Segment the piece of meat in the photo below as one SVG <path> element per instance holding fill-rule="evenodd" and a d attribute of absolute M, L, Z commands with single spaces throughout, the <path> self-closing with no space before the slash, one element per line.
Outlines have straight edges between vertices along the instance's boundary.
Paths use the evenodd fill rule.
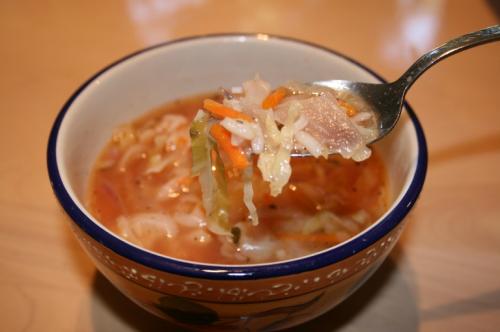
<path fill-rule="evenodd" d="M 351 158 L 356 152 L 365 147 L 365 143 L 361 134 L 356 127 L 350 120 L 345 111 L 337 102 L 336 97 L 330 93 L 323 93 L 319 95 L 306 96 L 302 95 L 292 96 L 285 99 L 275 110 L 275 115 L 278 122 L 282 123 L 286 120 L 288 108 L 294 103 L 300 104 L 301 113 L 307 118 L 308 123 L 303 130 L 311 135 L 327 147 L 330 153 L 338 153 L 347 158 Z"/>

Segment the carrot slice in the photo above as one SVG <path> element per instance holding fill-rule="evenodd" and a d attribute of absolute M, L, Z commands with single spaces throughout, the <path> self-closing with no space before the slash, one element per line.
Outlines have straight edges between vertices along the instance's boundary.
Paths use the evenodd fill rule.
<path fill-rule="evenodd" d="M 262 103 L 262 108 L 264 109 L 268 109 L 276 107 L 288 94 L 288 89 L 287 89 L 283 87 L 279 87 L 279 88 L 270 93 L 264 100 Z"/>
<path fill-rule="evenodd" d="M 214 117 L 221 118 L 228 117 L 230 118 L 243 120 L 248 122 L 252 122 L 253 118 L 244 113 L 235 110 L 211 99 L 205 99 L 203 103 L 203 108 L 211 113 Z"/>
<path fill-rule="evenodd" d="M 218 145 L 227 155 L 233 166 L 238 169 L 243 169 L 247 167 L 249 163 L 243 152 L 239 147 L 232 145 L 231 140 L 231 133 L 219 124 L 213 124 L 209 132 L 216 141 Z"/>
<path fill-rule="evenodd" d="M 337 100 L 340 106 L 345 109 L 347 114 L 350 118 L 351 117 L 357 114 L 357 111 L 352 105 L 341 99 L 339 99 Z"/>

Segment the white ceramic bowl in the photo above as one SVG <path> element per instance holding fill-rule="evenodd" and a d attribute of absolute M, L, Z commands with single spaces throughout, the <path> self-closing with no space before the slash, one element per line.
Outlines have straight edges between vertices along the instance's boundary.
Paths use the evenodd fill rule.
<path fill-rule="evenodd" d="M 88 213 L 83 203 L 84 194 L 93 162 L 117 125 L 125 123 L 154 108 L 172 100 L 214 90 L 221 86 L 235 86 L 259 73 L 274 86 L 291 79 L 305 82 L 332 79 L 378 82 L 382 79 L 359 63 L 334 51 L 296 40 L 259 34 L 255 35 L 217 35 L 189 38 L 166 43 L 132 54 L 103 69 L 79 88 L 64 106 L 54 123 L 48 146 L 48 169 L 54 192 L 70 218 L 76 236 L 99 270 L 120 290 L 139 305 L 155 314 L 178 323 L 205 330 L 246 329 L 279 329 L 295 325 L 318 316 L 342 301 L 365 281 L 385 259 L 401 233 L 405 217 L 417 199 L 424 181 L 427 161 L 425 138 L 415 115 L 407 105 L 395 130 L 378 144 L 387 167 L 394 199 L 389 211 L 372 226 L 357 236 L 332 248 L 303 258 L 271 264 L 233 266 L 202 264 L 177 260 L 142 249 L 112 234 Z"/>

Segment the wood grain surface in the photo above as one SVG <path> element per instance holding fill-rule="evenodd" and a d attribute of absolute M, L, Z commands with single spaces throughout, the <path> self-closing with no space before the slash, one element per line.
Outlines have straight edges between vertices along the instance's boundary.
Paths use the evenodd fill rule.
<path fill-rule="evenodd" d="M 124 298 L 98 273 L 72 237 L 67 220 L 52 193 L 47 174 L 45 156 L 48 134 L 55 116 L 72 92 L 96 71 L 120 57 L 146 46 L 184 36 L 217 32 L 265 32 L 294 37 L 324 45 L 353 57 L 388 79 L 394 79 L 422 53 L 453 37 L 500 22 L 499 1 L 462 0 L 336 1 L 321 0 L 301 1 L 160 0 L 66 1 L 49 0 L 11 1 L 0 1 L 0 221 L 0 331 L 169 331 L 175 328 L 149 315 Z M 449 58 L 422 76 L 406 96 L 422 122 L 428 139 L 430 163 L 425 187 L 401 240 L 390 258 L 365 286 L 339 307 L 314 321 L 291 331 L 500 331 L 500 42 L 482 46 Z"/>

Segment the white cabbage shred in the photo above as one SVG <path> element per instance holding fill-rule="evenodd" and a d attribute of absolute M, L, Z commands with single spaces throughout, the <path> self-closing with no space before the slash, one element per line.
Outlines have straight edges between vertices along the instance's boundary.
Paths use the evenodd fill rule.
<path fill-rule="evenodd" d="M 124 238 L 132 242 L 145 247 L 150 247 L 156 240 L 163 238 L 172 238 L 177 235 L 178 231 L 177 223 L 168 215 L 161 213 L 139 213 L 132 216 L 119 216 L 117 219 L 117 224 L 119 232 Z"/>

